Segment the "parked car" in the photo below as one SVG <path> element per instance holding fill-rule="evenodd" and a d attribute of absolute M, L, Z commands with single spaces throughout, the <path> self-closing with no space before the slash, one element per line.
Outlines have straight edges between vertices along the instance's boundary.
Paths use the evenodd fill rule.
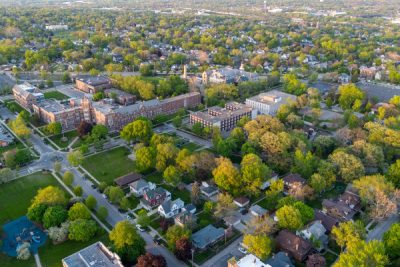
<path fill-rule="evenodd" d="M 155 244 L 160 245 L 161 245 L 161 239 L 159 238 L 154 238 L 153 241 Z"/>
<path fill-rule="evenodd" d="M 241 253 L 246 254 L 247 254 L 247 250 L 242 247 L 239 247 L 238 249 Z"/>

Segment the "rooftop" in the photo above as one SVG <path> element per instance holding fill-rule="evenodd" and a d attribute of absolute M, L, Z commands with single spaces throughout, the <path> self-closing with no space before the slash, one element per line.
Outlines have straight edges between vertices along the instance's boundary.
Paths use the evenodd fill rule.
<path fill-rule="evenodd" d="M 63 264 L 68 267 L 89 267 L 93 266 L 94 267 L 124 267 L 118 255 L 112 252 L 101 242 L 97 242 L 67 257 L 62 260 Z"/>
<path fill-rule="evenodd" d="M 75 108 L 76 107 L 70 104 L 73 102 L 65 102 L 67 101 L 61 102 L 54 99 L 45 99 L 35 104 L 38 106 L 42 108 L 48 112 L 56 113 L 61 112 Z"/>
<path fill-rule="evenodd" d="M 223 237 L 226 231 L 222 228 L 217 228 L 212 225 L 208 225 L 202 229 L 192 235 L 192 240 L 195 247 L 202 249 L 213 243 Z"/>
<path fill-rule="evenodd" d="M 82 76 L 79 76 L 75 79 L 81 81 L 89 85 L 95 86 L 105 84 L 110 82 L 110 81 L 107 77 L 103 76 L 91 76 L 86 75 Z"/>
<path fill-rule="evenodd" d="M 296 96 L 280 91 L 276 90 L 271 90 L 271 91 L 264 93 L 262 93 L 256 96 L 247 99 L 254 101 L 272 105 L 282 102 L 287 102 L 288 99 L 295 100 L 296 98 Z"/>

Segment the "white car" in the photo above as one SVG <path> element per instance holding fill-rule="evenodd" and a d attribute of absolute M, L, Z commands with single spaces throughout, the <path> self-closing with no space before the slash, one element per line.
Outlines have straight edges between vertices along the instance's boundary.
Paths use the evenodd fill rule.
<path fill-rule="evenodd" d="M 246 254 L 247 254 L 247 249 L 246 251 L 243 247 L 239 247 L 238 249 L 241 253 Z"/>
<path fill-rule="evenodd" d="M 131 218 L 130 215 L 126 215 L 126 219 L 129 220 L 133 219 Z"/>
<path fill-rule="evenodd" d="M 136 225 L 137 230 L 141 231 L 139 232 L 144 232 L 145 231 L 142 227 L 141 225 L 137 224 Z"/>

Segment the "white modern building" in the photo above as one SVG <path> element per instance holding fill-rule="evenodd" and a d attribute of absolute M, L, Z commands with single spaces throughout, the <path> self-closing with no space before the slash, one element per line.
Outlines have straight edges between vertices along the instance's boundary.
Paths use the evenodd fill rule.
<path fill-rule="evenodd" d="M 296 100 L 296 96 L 289 94 L 277 90 L 273 90 L 268 92 L 259 94 L 259 95 L 246 99 L 246 105 L 256 110 L 257 110 L 258 114 L 275 115 L 280 106 Z"/>

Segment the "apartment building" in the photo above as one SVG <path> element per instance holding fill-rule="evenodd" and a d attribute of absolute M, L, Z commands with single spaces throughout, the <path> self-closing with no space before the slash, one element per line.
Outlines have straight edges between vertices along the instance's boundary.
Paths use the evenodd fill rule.
<path fill-rule="evenodd" d="M 190 124 L 200 123 L 204 127 L 218 127 L 222 131 L 229 131 L 236 127 L 237 123 L 242 117 L 246 116 L 251 119 L 255 118 L 256 114 L 255 110 L 252 108 L 236 102 L 228 102 L 223 109 L 217 106 L 209 108 L 207 112 L 195 112 L 191 114 L 189 120 Z"/>
<path fill-rule="evenodd" d="M 289 94 L 277 90 L 273 90 L 268 92 L 259 94 L 259 95 L 246 99 L 246 105 L 256 110 L 257 110 L 258 114 L 275 115 L 280 106 L 296 100 L 296 96 Z"/>
<path fill-rule="evenodd" d="M 236 84 L 245 81 L 255 81 L 259 80 L 259 75 L 255 73 L 247 72 L 241 69 L 234 69 L 230 67 L 225 67 L 227 68 L 216 69 L 218 70 L 212 70 L 206 71 L 202 73 L 202 80 L 204 84 L 215 83 L 221 83 Z"/>

